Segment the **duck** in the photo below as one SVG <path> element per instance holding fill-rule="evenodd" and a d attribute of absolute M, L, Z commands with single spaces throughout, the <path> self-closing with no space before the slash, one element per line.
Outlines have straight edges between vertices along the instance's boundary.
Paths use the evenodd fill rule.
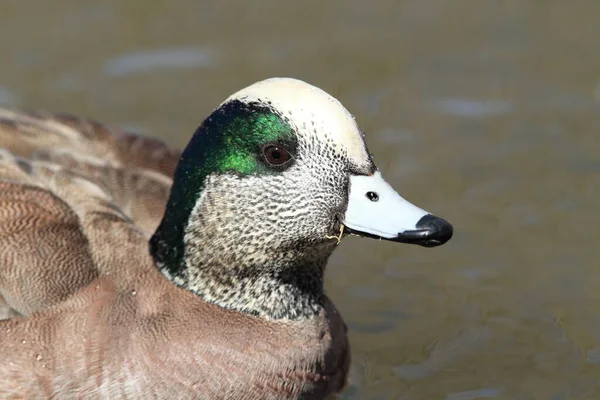
<path fill-rule="evenodd" d="M 332 95 L 299 79 L 269 78 L 235 92 L 208 115 L 181 153 L 160 141 L 66 114 L 0 109 L 0 304 L 18 316 L 0 321 L 0 398 L 322 399 L 345 388 L 351 356 L 346 324 L 324 289 L 323 278 L 328 258 L 346 236 L 354 235 L 431 247 L 442 245 L 452 238 L 453 225 L 405 200 L 385 181 L 366 145 L 366 137 L 351 113 Z"/>

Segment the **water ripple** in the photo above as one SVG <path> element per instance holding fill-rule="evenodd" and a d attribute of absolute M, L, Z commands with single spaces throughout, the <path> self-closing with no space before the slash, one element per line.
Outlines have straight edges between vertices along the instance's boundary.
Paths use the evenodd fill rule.
<path fill-rule="evenodd" d="M 169 48 L 146 51 L 134 52 L 110 60 L 105 63 L 103 70 L 106 75 L 115 77 L 119 77 L 131 74 L 140 73 L 163 69 L 181 69 L 204 68 L 211 68 L 217 65 L 216 57 L 210 49 L 204 48 Z"/>
<path fill-rule="evenodd" d="M 461 392 L 453 393 L 446 396 L 444 400 L 472 400 L 486 398 L 494 398 L 499 396 L 502 392 L 502 390 L 493 388 L 483 388 L 481 389 L 473 390 Z"/>
<path fill-rule="evenodd" d="M 0 104 L 7 105 L 11 104 L 15 104 L 17 101 L 17 97 L 11 92 L 7 89 L 1 86 L 0 87 Z"/>
<path fill-rule="evenodd" d="M 497 100 L 476 100 L 464 98 L 444 98 L 430 101 L 429 106 L 434 110 L 442 114 L 446 114 L 466 118 L 481 118 L 499 116 L 509 113 L 512 109 L 511 104 L 505 101 Z"/>

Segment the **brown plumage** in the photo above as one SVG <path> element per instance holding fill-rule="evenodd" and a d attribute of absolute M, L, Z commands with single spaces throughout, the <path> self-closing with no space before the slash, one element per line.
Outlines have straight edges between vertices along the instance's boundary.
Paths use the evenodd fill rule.
<path fill-rule="evenodd" d="M 77 289 L 87 284 L 98 275 L 88 248 L 88 240 L 80 226 L 80 221 L 74 207 L 87 202 L 93 196 L 117 207 L 148 237 L 152 235 L 163 214 L 171 183 L 171 178 L 179 153 L 159 141 L 114 130 L 92 121 L 66 115 L 16 112 L 0 109 L 0 205 L 0 246 L 2 258 L 0 272 L 0 294 L 17 312 L 27 315 L 63 299 Z"/>
<path fill-rule="evenodd" d="M 5 147 L 0 156 L 0 293 L 6 303 L 21 314 L 34 316 L 0 321 L 0 398 L 233 398 L 237 399 L 280 398 L 321 398 L 342 388 L 350 361 L 344 325 L 330 301 L 316 319 L 296 321 L 270 321 L 215 306 L 167 281 L 155 266 L 146 242 L 162 218 L 178 153 L 158 141 L 112 130 L 94 122 L 65 115 L 20 113 L 0 109 L 0 146 Z"/>
<path fill-rule="evenodd" d="M 452 236 L 452 225 L 403 200 L 380 175 L 366 146 L 365 137 L 353 117 L 337 100 L 316 87 L 290 78 L 275 78 L 256 83 L 232 95 L 205 119 L 181 154 L 161 142 L 107 128 L 95 122 L 64 115 L 25 113 L 0 110 L 0 316 L 23 315 L 0 322 L 0 398 L 78 398 L 321 399 L 344 388 L 350 357 L 345 324 L 322 288 L 326 262 L 345 234 L 351 233 L 432 247 L 446 243 Z"/>

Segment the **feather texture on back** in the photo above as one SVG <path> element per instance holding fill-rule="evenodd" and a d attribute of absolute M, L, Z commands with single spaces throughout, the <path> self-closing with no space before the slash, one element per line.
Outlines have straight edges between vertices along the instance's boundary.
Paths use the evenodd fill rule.
<path fill-rule="evenodd" d="M 162 218 L 178 153 L 158 141 L 110 130 L 94 122 L 61 115 L 20 113 L 0 109 L 0 205 L 0 293 L 3 301 L 25 317 L 0 322 L 0 398 L 147 398 L 264 399 L 320 398 L 344 386 L 349 360 L 345 326 L 331 302 L 312 322 L 271 322 L 206 303 L 193 294 L 172 284 L 160 273 L 148 251 L 148 239 Z"/>

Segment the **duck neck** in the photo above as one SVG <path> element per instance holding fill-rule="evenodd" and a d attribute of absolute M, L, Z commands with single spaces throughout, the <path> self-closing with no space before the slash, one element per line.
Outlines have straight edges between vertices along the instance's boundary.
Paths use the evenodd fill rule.
<path fill-rule="evenodd" d="M 325 265 L 332 250 L 328 245 L 312 248 L 308 251 L 298 250 L 299 246 L 285 250 L 257 252 L 251 244 L 238 237 L 235 242 L 223 243 L 218 237 L 209 235 L 210 229 L 198 229 L 185 235 L 184 255 L 173 264 L 174 258 L 165 257 L 162 250 L 164 246 L 157 245 L 160 235 L 160 227 L 151 242 L 150 247 L 157 265 L 165 277 L 177 285 L 192 292 L 204 300 L 222 307 L 272 320 L 294 320 L 312 318 L 322 311 L 325 301 L 323 286 L 323 277 Z"/>
<path fill-rule="evenodd" d="M 321 310 L 324 303 L 323 285 L 322 280 L 324 263 L 296 263 L 296 265 L 240 265 L 236 267 L 195 263 L 187 268 L 183 286 L 207 301 L 226 308 L 273 320 L 284 319 L 294 320 L 315 317 Z"/>
<path fill-rule="evenodd" d="M 226 263 L 227 257 L 206 257 L 205 255 L 215 250 L 194 248 L 185 258 L 185 263 L 178 269 L 168 268 L 159 264 L 160 270 L 166 277 L 177 285 L 192 292 L 206 301 L 222 307 L 272 320 L 294 320 L 315 317 L 324 307 L 323 272 L 326 260 L 298 259 L 298 254 L 280 254 L 271 262 L 258 264 L 237 262 L 233 264 Z M 283 262 L 283 256 L 295 262 Z"/>

